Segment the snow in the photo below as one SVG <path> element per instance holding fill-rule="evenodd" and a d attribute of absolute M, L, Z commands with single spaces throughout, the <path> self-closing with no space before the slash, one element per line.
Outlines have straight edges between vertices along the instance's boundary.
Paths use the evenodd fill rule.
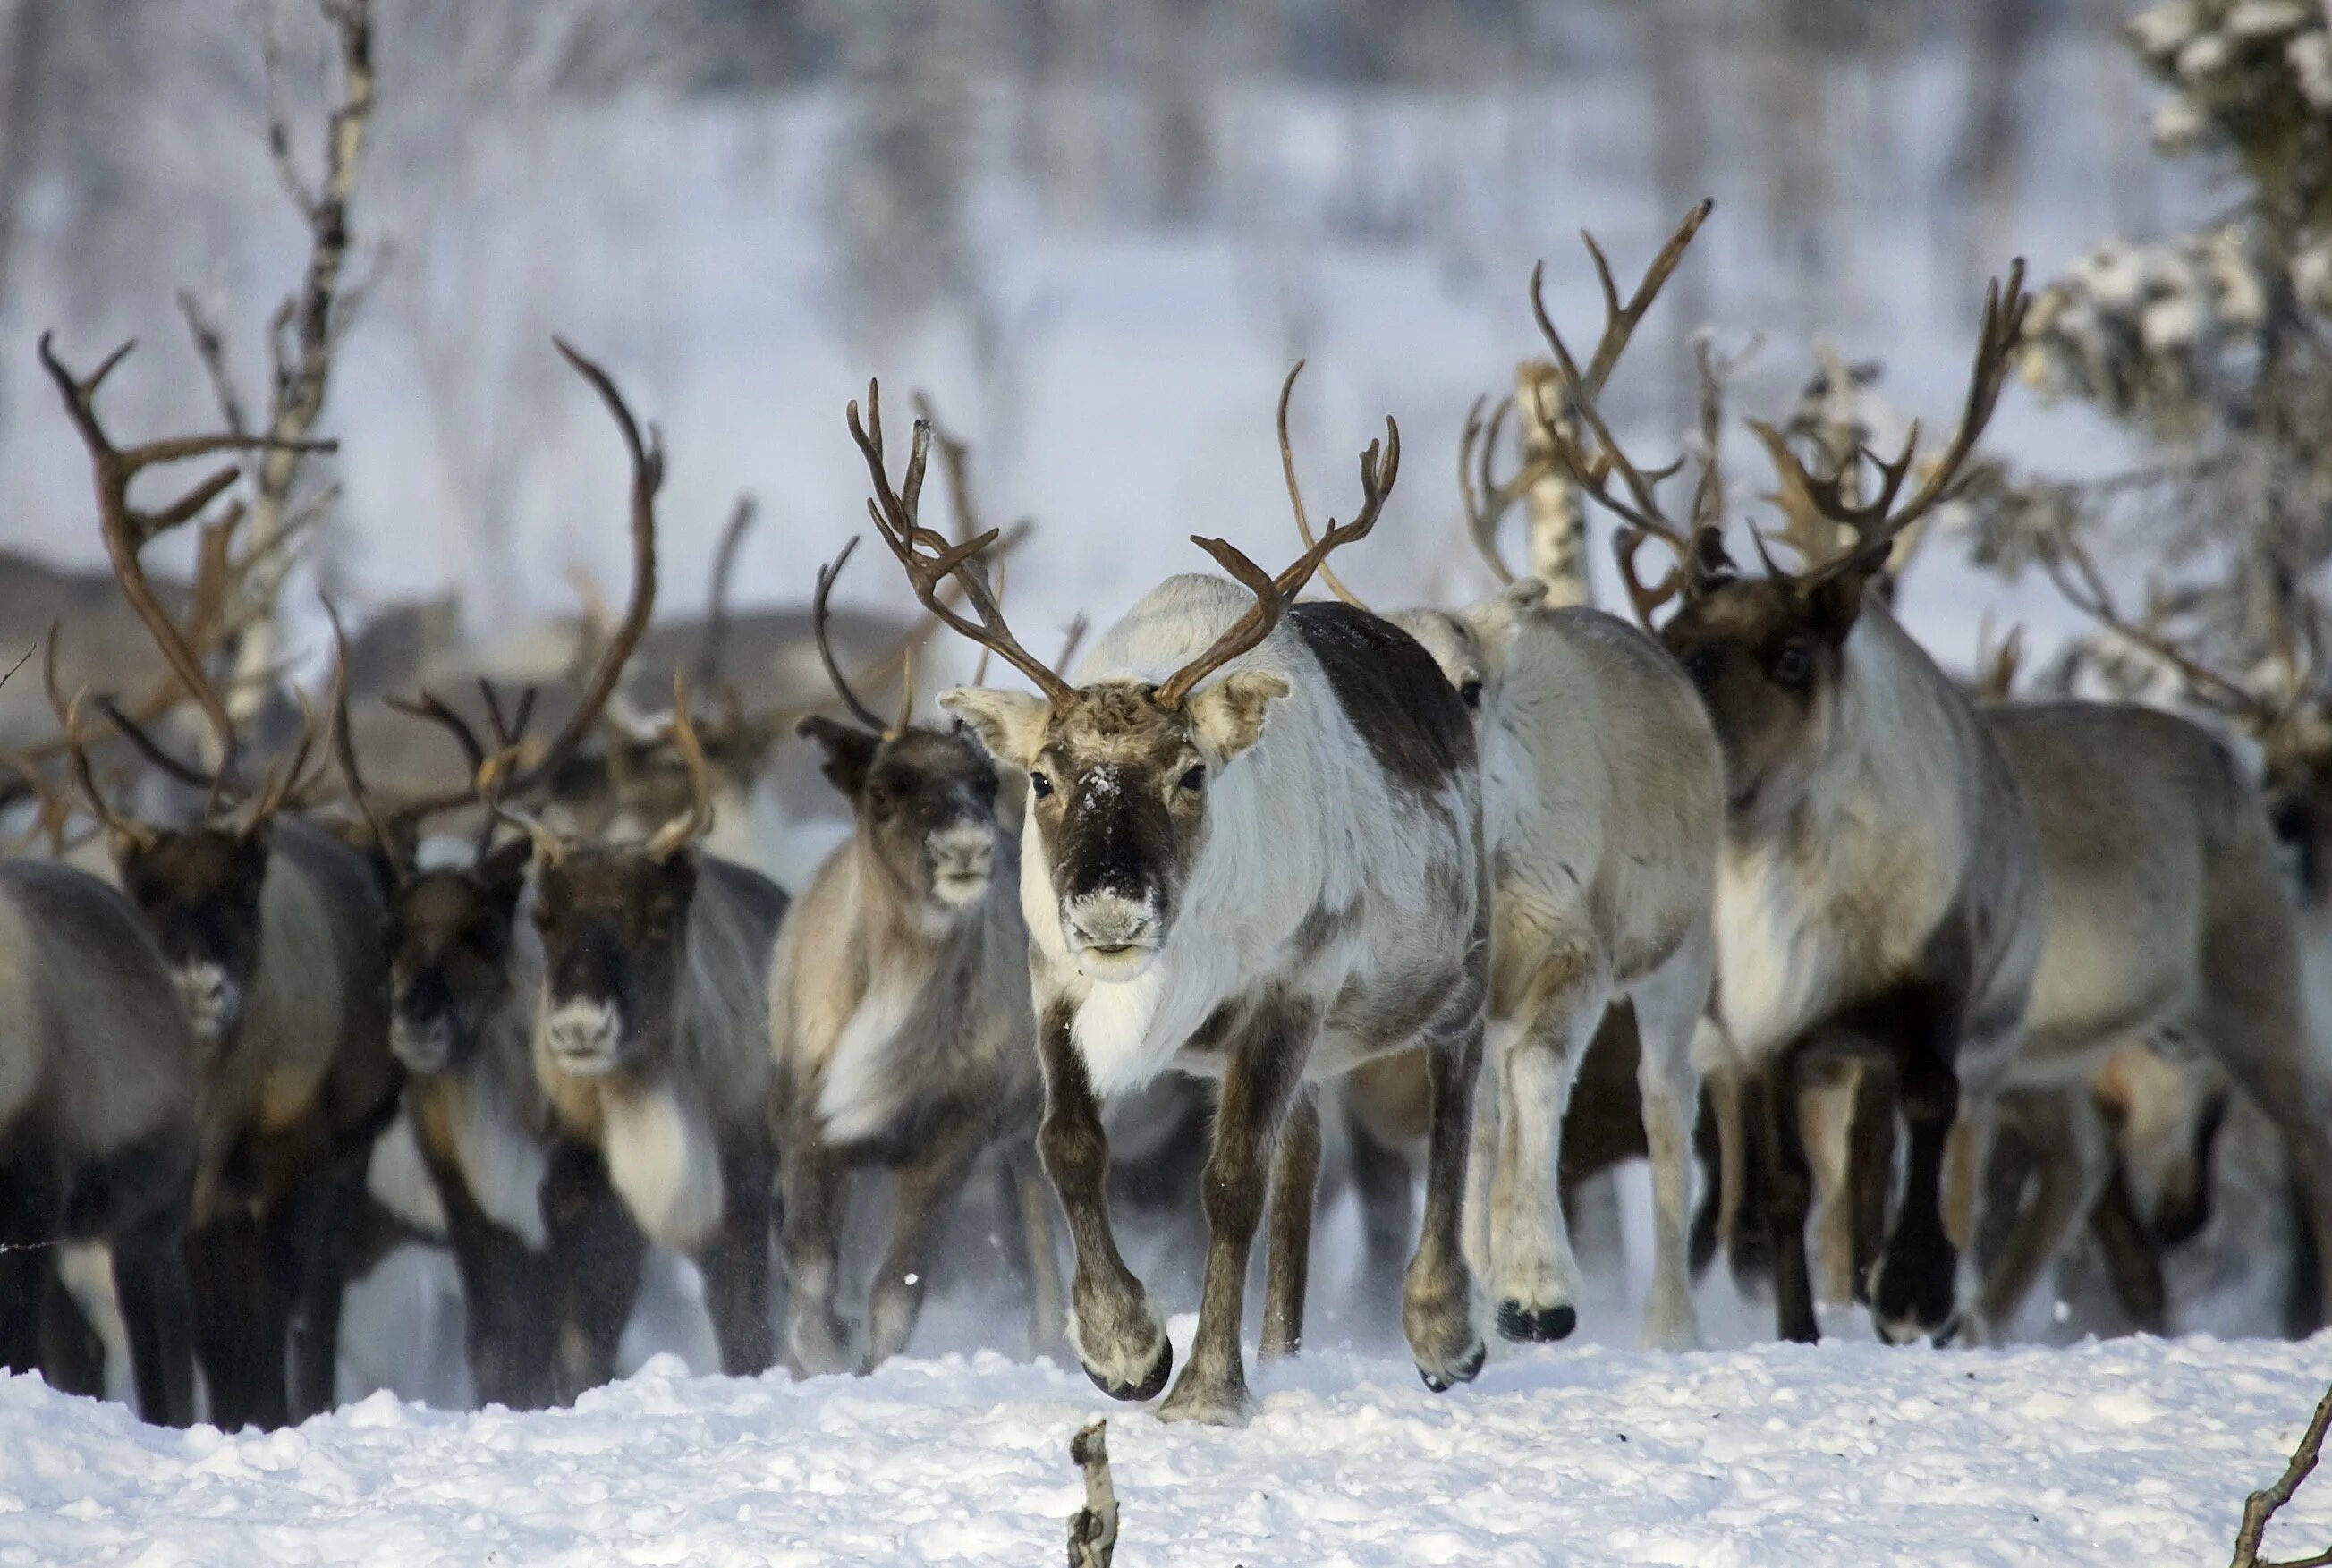
<path fill-rule="evenodd" d="M 30 1376 L 0 1382 L 0 1563 L 1031 1563 L 1059 1560 L 1066 1521 L 1083 1494 L 1066 1444 L 1078 1425 L 1106 1413 L 1125 1564 L 1658 1563 L 1696 1564 L 2202 1563 L 2225 1554 L 2246 1493 L 2273 1478 L 2332 1371 L 2332 1337 L 2302 1344 L 2136 1340 L 2006 1352 L 1905 1352 L 1860 1342 L 1682 1355 L 1561 1347 L 1500 1356 L 1473 1386 L 1436 1397 L 1404 1362 L 1335 1350 L 1254 1373 L 1259 1412 L 1242 1431 L 1171 1428 L 1101 1398 L 1077 1372 L 984 1354 L 892 1363 L 867 1379 L 693 1378 L 669 1355 L 563 1412 L 444 1414 L 379 1394 L 292 1431 L 236 1435 L 140 1428 L 123 1410 L 57 1396 Z M 2301 1493 L 2269 1543 L 2313 1550 L 2332 1525 L 2332 1495 Z"/>

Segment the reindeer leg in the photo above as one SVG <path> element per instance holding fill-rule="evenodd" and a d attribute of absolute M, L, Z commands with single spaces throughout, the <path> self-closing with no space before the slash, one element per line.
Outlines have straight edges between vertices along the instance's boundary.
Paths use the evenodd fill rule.
<path fill-rule="evenodd" d="M 1800 1124 L 1799 1067 L 1806 1043 L 1802 1038 L 1784 1046 L 1775 1056 L 1745 1071 L 1742 1083 L 1744 1125 L 1755 1129 L 1754 1152 L 1772 1262 L 1778 1334 L 1787 1340 L 1812 1344 L 1820 1338 L 1809 1270 L 1805 1231 L 1811 1194 L 1811 1179 Z"/>
<path fill-rule="evenodd" d="M 185 1249 L 193 1299 L 195 1350 L 209 1397 L 208 1422 L 225 1431 L 282 1424 L 284 1341 L 276 1319 L 282 1296 L 272 1281 L 258 1221 L 239 1200 L 187 1234 Z"/>
<path fill-rule="evenodd" d="M 1419 1241 L 1404 1282 L 1403 1324 L 1421 1379 L 1438 1393 L 1477 1375 L 1486 1354 L 1476 1321 L 1474 1283 L 1463 1244 L 1463 1205 L 1468 1188 L 1467 1156 L 1476 1123 L 1472 1100 L 1482 1066 L 1487 941 L 1477 944 L 1477 967 L 1426 1035 L 1430 1097 L 1425 1203 Z"/>
<path fill-rule="evenodd" d="M 836 1303 L 846 1171 L 811 1120 L 800 1116 L 782 1140 L 780 1225 L 788 1290 L 785 1346 L 789 1366 L 800 1375 L 826 1375 L 853 1370 L 848 1327 L 840 1320 Z"/>
<path fill-rule="evenodd" d="M 1075 1257 L 1071 1293 L 1073 1342 L 1088 1376 L 1113 1399 L 1147 1401 L 1163 1388 L 1172 1369 L 1172 1353 L 1161 1318 L 1123 1259 L 1111 1228 L 1107 1200 L 1108 1149 L 1097 1100 L 1072 1037 L 1073 1010 L 1065 999 L 1049 1004 L 1040 1020 L 1039 1043 L 1046 1085 L 1046 1108 L 1038 1139 L 1039 1151 L 1067 1220 Z"/>
<path fill-rule="evenodd" d="M 1808 1133 L 1808 1150 L 1813 1178 L 1821 1286 L 1817 1299 L 1827 1305 L 1843 1304 L 1853 1298 L 1853 1210 L 1851 1158 L 1854 1111 L 1863 1066 L 1857 1060 L 1822 1064 L 1799 1087 L 1801 1124 Z"/>
<path fill-rule="evenodd" d="M 1687 947 L 1632 990 L 1640 1046 L 1638 1066 L 1642 1120 L 1652 1168 L 1655 1208 L 1654 1276 L 1645 1309 L 1641 1337 L 1647 1345 L 1671 1350 L 1691 1349 L 1699 1343 L 1688 1263 L 1694 1131 L 1699 1087 L 1692 1056 L 1692 1039 L 1708 993 L 1711 968 L 1708 941 L 1705 938 Z"/>
<path fill-rule="evenodd" d="M 110 1238 L 114 1276 L 139 1413 L 149 1423 L 177 1427 L 191 1425 L 195 1416 L 191 1291 L 184 1252 L 186 1212 L 183 1200 L 126 1228 Z"/>
<path fill-rule="evenodd" d="M 362 1211 L 368 1151 L 338 1154 L 311 1175 L 307 1184 L 287 1200 L 281 1212 L 291 1230 L 288 1239 L 295 1261 L 290 1339 L 292 1349 L 292 1420 L 298 1421 L 336 1407 L 339 1333 L 346 1283 L 346 1258 L 342 1245 Z"/>
<path fill-rule="evenodd" d="M 903 1352 L 910 1339 L 928 1286 L 934 1245 L 953 1210 L 965 1181 L 982 1146 L 981 1129 L 966 1116 L 931 1140 L 916 1161 L 899 1172 L 894 1238 L 871 1290 L 868 1318 L 870 1367 Z"/>
<path fill-rule="evenodd" d="M 1939 983 L 1910 982 L 1859 1008 L 1846 1028 L 1860 1038 L 1879 1040 L 1892 1048 L 1907 1145 L 1903 1198 L 1870 1285 L 1871 1309 L 1882 1338 L 1898 1344 L 1926 1335 L 1947 1336 L 1953 1326 L 1958 1252 L 1945 1222 L 1944 1181 L 1954 1125 L 1960 1119 L 1962 1095 L 1954 1057 L 1960 1042 L 1960 1009 Z M 1971 1171 L 1980 1171 L 1992 1113 L 1980 1096 L 1964 1134 Z"/>
<path fill-rule="evenodd" d="M 1299 1089 L 1280 1141 L 1271 1177 L 1270 1220 L 1267 1242 L 1265 1321 L 1260 1356 L 1266 1361 L 1294 1356 L 1300 1348 L 1308 1278 L 1309 1255 L 1321 1159 L 1321 1129 L 1316 1091 L 1305 1085 Z"/>
<path fill-rule="evenodd" d="M 723 1214 L 712 1239 L 696 1253 L 723 1372 L 731 1376 L 756 1376 L 774 1364 L 777 1353 L 770 1290 L 774 1194 L 774 1157 L 765 1143 L 723 1152 Z"/>
<path fill-rule="evenodd" d="M 2105 1127 L 2084 1090 L 2035 1090 L 2016 1095 L 2015 1120 L 2031 1136 L 2040 1155 L 2037 1190 L 2017 1217 L 1998 1256 L 1985 1274 L 1978 1301 L 1978 1323 L 1988 1331 L 2006 1331 L 2045 1270 L 2059 1258 L 2081 1227 L 2113 1173 Z"/>
<path fill-rule="evenodd" d="M 1197 1329 L 1187 1364 L 1159 1413 L 1161 1419 L 1219 1425 L 1242 1424 L 1250 1411 L 1240 1344 L 1246 1285 L 1253 1238 L 1264 1213 L 1271 1163 L 1282 1124 L 1301 1093 L 1300 1072 L 1319 1028 L 1319 1008 L 1310 1000 L 1280 997 L 1258 1003 L 1230 1051 L 1219 1100 L 1213 1149 L 1202 1176 L 1201 1201 L 1210 1229 Z"/>
<path fill-rule="evenodd" d="M 2169 1332 L 2166 1294 L 2159 1251 L 2141 1219 L 2122 1163 L 2113 1159 L 2106 1183 L 2088 1216 L 2089 1229 L 2103 1257 L 2109 1286 L 2118 1305 L 2136 1333 L 2161 1335 Z"/>
<path fill-rule="evenodd" d="M 1381 1142 L 1346 1100 L 1344 1116 L 1346 1141 L 1361 1214 L 1363 1240 L 1360 1290 L 1371 1315 L 1367 1321 L 1372 1334 L 1383 1321 L 1373 1315 L 1400 1299 L 1401 1277 L 1415 1242 L 1414 1174 L 1401 1149 Z M 1470 1265 L 1477 1220 L 1473 1196 L 1469 1190 L 1465 1220 Z M 1495 1095 L 1477 1096 L 1496 1104 Z"/>
<path fill-rule="evenodd" d="M 562 1140 L 550 1150 L 540 1199 L 549 1240 L 549 1270 L 552 1282 L 557 1396 L 562 1403 L 614 1378 L 622 1334 L 636 1303 L 646 1242 L 610 1181 L 598 1151 L 574 1140 Z"/>
<path fill-rule="evenodd" d="M 1494 1220 L 1492 1286 L 1500 1334 L 1513 1342 L 1551 1343 L 1565 1338 L 1576 1328 L 1580 1277 L 1556 1185 L 1563 1120 L 1576 1068 L 1604 1015 L 1609 986 L 1583 952 L 1558 948 L 1543 961 L 1524 994 L 1523 1033 L 1505 1046 L 1504 1123 L 1511 1129 L 1512 1148 L 1503 1148 L 1498 1183 L 1510 1192 L 1501 1224 Z"/>
<path fill-rule="evenodd" d="M 1032 1359 L 1051 1355 L 1059 1345 L 1066 1333 L 1065 1305 L 1052 1223 L 1053 1202 L 1033 1142 L 1016 1138 L 1004 1144 L 1001 1171 L 1009 1259 L 1021 1277 L 1029 1299 L 1029 1347 Z"/>

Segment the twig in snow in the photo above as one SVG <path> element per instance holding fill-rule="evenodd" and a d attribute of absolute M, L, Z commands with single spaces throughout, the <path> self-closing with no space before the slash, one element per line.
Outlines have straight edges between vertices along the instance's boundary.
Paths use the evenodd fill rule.
<path fill-rule="evenodd" d="M 1070 1568 L 1110 1568 L 1118 1535 L 1118 1511 L 1105 1444 L 1105 1420 L 1096 1420 L 1075 1434 L 1070 1448 L 1071 1458 L 1083 1470 L 1086 1496 L 1085 1507 L 1073 1515 L 1068 1526 L 1067 1560 Z"/>
<path fill-rule="evenodd" d="M 2332 1548 L 2303 1558 L 2263 1563 L 2260 1553 L 2266 1527 L 2277 1511 L 2288 1503 L 2317 1466 L 2328 1427 L 2332 1427 L 2332 1390 L 2327 1390 L 2314 1413 L 2282 1476 L 2271 1487 L 2252 1493 L 2246 1501 L 2231 1568 L 2320 1568 L 2332 1563 Z"/>

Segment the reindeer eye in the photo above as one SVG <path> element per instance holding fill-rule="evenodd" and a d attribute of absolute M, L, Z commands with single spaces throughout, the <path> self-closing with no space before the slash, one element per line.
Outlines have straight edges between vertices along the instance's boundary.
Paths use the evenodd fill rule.
<path fill-rule="evenodd" d="M 1812 673 L 1812 658 L 1811 651 L 1804 644 L 1794 641 L 1784 645 L 1774 657 L 1772 666 L 1773 678 L 1781 684 L 1802 690 L 1810 683 Z"/>
<path fill-rule="evenodd" d="M 1207 769 L 1202 765 L 1191 767 L 1179 779 L 1179 788 L 1186 792 L 1197 793 L 1204 788 Z"/>
<path fill-rule="evenodd" d="M 1032 770 L 1029 775 L 1029 781 L 1032 791 L 1037 798 L 1041 798 L 1051 796 L 1054 791 L 1053 784 L 1047 775 L 1041 771 Z"/>
<path fill-rule="evenodd" d="M 1485 685 L 1479 677 L 1469 677 L 1460 685 L 1459 692 L 1460 699 L 1469 710 L 1479 710 Z"/>

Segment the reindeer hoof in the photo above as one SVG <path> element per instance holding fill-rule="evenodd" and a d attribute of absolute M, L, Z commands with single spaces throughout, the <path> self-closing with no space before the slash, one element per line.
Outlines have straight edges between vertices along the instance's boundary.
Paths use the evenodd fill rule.
<path fill-rule="evenodd" d="M 1576 1309 L 1568 1304 L 1544 1308 L 1530 1308 L 1513 1299 L 1501 1302 L 1496 1319 L 1500 1334 L 1511 1342 L 1544 1343 L 1563 1341 L 1574 1332 L 1578 1322 Z"/>
<path fill-rule="evenodd" d="M 1164 1388 L 1173 1370 L 1173 1355 L 1171 1342 L 1164 1341 L 1161 1335 L 1161 1343 L 1157 1361 L 1137 1383 L 1115 1383 L 1109 1382 L 1089 1366 L 1085 1368 L 1088 1376 L 1100 1390 L 1113 1399 L 1133 1402 L 1146 1401 L 1157 1396 Z"/>
<path fill-rule="evenodd" d="M 1437 1393 L 1447 1392 L 1458 1383 L 1473 1382 L 1486 1362 L 1486 1346 L 1477 1343 L 1469 1358 L 1456 1367 L 1446 1377 L 1420 1367 L 1420 1377 L 1429 1390 Z"/>

